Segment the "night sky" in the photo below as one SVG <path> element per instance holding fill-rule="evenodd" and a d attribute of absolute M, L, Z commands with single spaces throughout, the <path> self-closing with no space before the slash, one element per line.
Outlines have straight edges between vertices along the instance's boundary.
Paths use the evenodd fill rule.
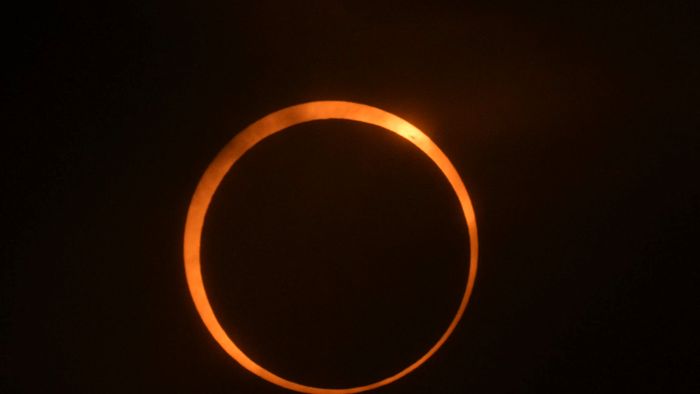
<path fill-rule="evenodd" d="M 648 2 L 572 7 L 555 2 L 517 5 L 493 2 L 410 5 L 405 2 L 314 1 L 310 3 L 258 1 L 242 6 L 229 2 L 130 2 L 40 5 L 7 13 L 2 116 L 3 203 L 1 212 L 7 232 L 2 250 L 2 392 L 122 393 L 127 392 L 233 393 L 286 393 L 242 368 L 213 340 L 197 313 L 187 287 L 182 256 L 185 215 L 198 180 L 218 151 L 244 127 L 274 110 L 313 100 L 345 100 L 376 106 L 414 123 L 438 144 L 461 174 L 474 204 L 479 232 L 479 270 L 472 299 L 457 329 L 435 356 L 414 372 L 377 393 L 491 393 L 698 392 L 697 335 L 690 323 L 697 313 L 698 136 L 697 7 Z M 301 124 L 261 142 L 229 172 L 213 199 L 202 236 L 203 277 L 214 309 L 228 334 L 257 362 L 292 381 L 326 387 L 365 385 L 400 371 L 430 348 L 449 324 L 464 291 L 470 250 L 458 200 L 440 171 L 410 143 L 375 126 L 337 120 Z"/>

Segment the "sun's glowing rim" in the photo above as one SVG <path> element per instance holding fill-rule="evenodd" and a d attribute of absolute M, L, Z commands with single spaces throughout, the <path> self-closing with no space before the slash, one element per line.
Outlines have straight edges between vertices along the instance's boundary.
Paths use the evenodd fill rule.
<path fill-rule="evenodd" d="M 390 113 L 368 105 L 342 101 L 315 101 L 288 107 L 270 114 L 253 123 L 237 135 L 224 147 L 207 168 L 199 182 L 191 201 L 186 220 L 184 238 L 184 258 L 187 283 L 197 310 L 205 325 L 215 339 L 228 354 L 246 369 L 267 381 L 287 389 L 299 392 L 324 394 L 357 393 L 380 387 L 393 382 L 408 374 L 420 366 L 438 350 L 452 333 L 464 313 L 473 289 L 477 268 L 478 244 L 475 214 L 467 191 L 458 173 L 445 154 L 420 130 L 408 122 Z M 230 339 L 218 321 L 208 300 L 202 278 L 200 257 L 201 235 L 207 210 L 215 192 L 223 178 L 238 159 L 256 144 L 268 136 L 300 123 L 325 119 L 336 119 L 357 121 L 378 126 L 395 133 L 414 144 L 435 163 L 446 177 L 458 197 L 468 228 L 470 248 L 470 264 L 466 288 L 459 307 L 449 326 L 437 342 L 421 357 L 398 373 L 368 385 L 346 388 L 321 388 L 299 384 L 276 375 L 254 362 Z"/>

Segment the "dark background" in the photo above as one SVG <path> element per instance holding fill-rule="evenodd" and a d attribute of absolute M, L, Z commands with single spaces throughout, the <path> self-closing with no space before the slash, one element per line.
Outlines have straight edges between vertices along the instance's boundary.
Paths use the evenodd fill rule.
<path fill-rule="evenodd" d="M 697 9 L 681 3 L 615 2 L 611 5 L 511 4 L 492 2 L 412 5 L 405 2 L 255 2 L 244 6 L 223 2 L 134 2 L 38 5 L 4 12 L 3 152 L 5 245 L 2 252 L 2 392 L 191 392 L 276 393 L 284 391 L 243 370 L 217 345 L 198 318 L 186 286 L 181 254 L 185 212 L 199 177 L 219 149 L 248 124 L 270 112 L 297 103 L 325 99 L 355 100 L 393 112 L 422 128 L 450 157 L 472 195 L 479 227 L 480 259 L 475 291 L 463 320 L 445 346 L 419 370 L 379 391 L 389 393 L 622 392 L 697 392 L 697 338 L 690 322 L 696 313 L 697 249 L 693 232 L 697 207 L 698 123 Z M 397 371 L 426 350 L 449 322 L 463 287 L 469 250 L 456 199 L 432 164 L 406 142 L 370 127 L 337 120 L 302 125 L 261 143 L 227 176 L 213 203 L 204 232 L 204 274 L 213 305 L 230 335 L 265 366 L 302 383 L 336 386 L 367 383 Z"/>

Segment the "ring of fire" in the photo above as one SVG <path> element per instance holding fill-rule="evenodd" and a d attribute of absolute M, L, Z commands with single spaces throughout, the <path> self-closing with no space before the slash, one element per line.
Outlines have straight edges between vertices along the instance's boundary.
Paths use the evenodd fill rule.
<path fill-rule="evenodd" d="M 445 154 L 420 130 L 408 122 L 390 113 L 368 105 L 341 101 L 316 101 L 288 107 L 268 115 L 249 126 L 231 140 L 215 158 L 206 170 L 199 182 L 191 201 L 186 219 L 184 239 L 184 260 L 187 283 L 197 310 L 209 332 L 226 352 L 247 370 L 272 383 L 290 390 L 306 393 L 356 393 L 369 390 L 392 383 L 419 367 L 441 347 L 454 330 L 466 309 L 474 284 L 477 267 L 478 248 L 475 215 L 468 193 L 458 173 Z M 288 380 L 269 371 L 248 357 L 229 337 L 218 321 L 210 304 L 205 289 L 201 272 L 200 250 L 202 229 L 207 211 L 214 194 L 222 180 L 236 161 L 260 141 L 273 134 L 300 123 L 324 119 L 335 119 L 350 120 L 375 125 L 395 133 L 409 141 L 429 157 L 439 168 L 446 177 L 458 198 L 468 227 L 470 250 L 470 264 L 466 287 L 460 305 L 450 324 L 438 341 L 420 358 L 396 374 L 367 385 L 347 388 L 322 388 L 305 385 Z"/>

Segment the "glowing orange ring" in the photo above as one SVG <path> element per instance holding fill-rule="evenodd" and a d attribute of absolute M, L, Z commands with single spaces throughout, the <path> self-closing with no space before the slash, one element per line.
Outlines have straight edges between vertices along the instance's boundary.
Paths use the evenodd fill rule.
<path fill-rule="evenodd" d="M 249 371 L 270 382 L 287 389 L 305 393 L 356 393 L 384 386 L 408 374 L 421 365 L 441 347 L 453 331 L 464 313 L 472 291 L 476 275 L 478 248 L 475 215 L 466 189 L 457 171 L 443 152 L 420 130 L 408 122 L 392 114 L 374 107 L 356 103 L 340 101 L 316 101 L 288 107 L 268 115 L 249 126 L 231 140 L 215 158 L 201 178 L 190 204 L 186 221 L 184 239 L 184 256 L 186 276 L 190 292 L 198 312 L 209 331 L 224 350 L 234 359 Z M 389 377 L 368 385 L 339 389 L 321 388 L 299 384 L 276 375 L 251 360 L 228 336 L 218 321 L 208 300 L 201 275 L 200 250 L 201 234 L 206 213 L 213 196 L 223 178 L 238 159 L 256 144 L 268 136 L 300 123 L 324 119 L 340 119 L 362 122 L 382 127 L 399 135 L 412 143 L 422 151 L 437 165 L 448 180 L 459 199 L 468 228 L 470 247 L 470 265 L 466 288 L 459 307 L 447 330 L 428 352 L 403 370 Z"/>

